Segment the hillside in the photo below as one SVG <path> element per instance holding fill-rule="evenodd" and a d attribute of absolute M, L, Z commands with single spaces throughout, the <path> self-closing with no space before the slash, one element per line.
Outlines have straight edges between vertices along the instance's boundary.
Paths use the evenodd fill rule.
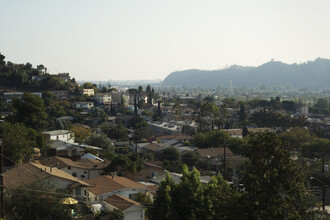
<path fill-rule="evenodd" d="M 162 83 L 165 86 L 182 86 L 205 87 L 215 87 L 230 88 L 230 81 L 232 80 L 233 87 L 237 88 L 254 87 L 266 86 L 267 87 L 274 87 L 286 85 L 291 85 L 295 87 L 312 88 L 328 88 L 330 84 L 330 60 L 328 59 L 319 58 L 314 61 L 310 61 L 302 64 L 287 64 L 276 61 L 269 62 L 257 67 L 232 66 L 226 69 L 209 71 L 205 70 L 199 70 L 195 69 L 173 72 L 166 77 Z"/>

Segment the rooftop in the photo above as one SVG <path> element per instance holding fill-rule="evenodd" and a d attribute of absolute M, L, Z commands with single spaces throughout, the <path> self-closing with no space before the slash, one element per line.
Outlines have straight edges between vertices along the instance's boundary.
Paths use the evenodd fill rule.
<path fill-rule="evenodd" d="M 52 168 L 36 163 L 29 162 L 22 165 L 14 168 L 4 173 L 4 185 L 9 188 L 12 187 L 18 187 L 24 185 L 31 184 L 38 181 L 45 179 L 52 176 L 71 181 L 74 183 L 78 183 L 79 185 L 88 186 L 90 185 L 83 181 L 82 181 L 63 171 L 55 168 Z"/>
<path fill-rule="evenodd" d="M 72 133 L 73 135 L 73 132 L 68 130 L 55 130 L 51 131 L 46 131 L 41 133 L 46 134 L 47 134 L 51 136 L 58 135 L 62 135 Z"/>
<path fill-rule="evenodd" d="M 147 190 L 146 186 L 143 185 L 133 181 L 125 177 L 114 176 L 104 175 L 105 176 L 101 176 L 85 180 L 85 182 L 93 186 L 89 187 L 89 191 L 93 193 L 95 195 L 99 195 L 104 194 L 109 192 L 113 192 L 121 189 L 128 188 L 136 188 L 145 189 Z"/>
<path fill-rule="evenodd" d="M 123 211 L 135 205 L 139 205 L 141 204 L 137 202 L 128 198 L 118 195 L 111 195 L 103 201 Z"/>
<path fill-rule="evenodd" d="M 209 158 L 222 157 L 224 156 L 224 148 L 220 147 L 221 148 L 199 148 L 195 151 L 202 157 L 205 158 Z M 226 148 L 226 156 L 234 156 L 234 155 L 229 148 Z"/>

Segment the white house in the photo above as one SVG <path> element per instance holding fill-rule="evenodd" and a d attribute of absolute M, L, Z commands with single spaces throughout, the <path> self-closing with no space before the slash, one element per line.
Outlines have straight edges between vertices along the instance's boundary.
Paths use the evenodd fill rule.
<path fill-rule="evenodd" d="M 84 94 L 82 95 L 94 96 L 94 89 L 83 89 L 82 93 Z"/>
<path fill-rule="evenodd" d="M 125 177 L 104 175 L 86 180 L 84 181 L 91 185 L 88 189 L 88 196 L 87 201 L 91 204 L 97 203 L 101 203 L 107 198 L 112 195 L 119 195 L 131 199 L 135 199 L 139 193 L 147 193 L 148 189 L 145 185 L 135 182 Z"/>
<path fill-rule="evenodd" d="M 40 163 L 46 166 L 53 167 L 55 167 L 73 176 L 82 180 L 84 180 L 100 176 L 103 172 L 103 168 L 109 165 L 109 161 L 105 161 L 103 162 L 99 160 L 95 159 L 81 159 L 77 161 L 73 161 L 70 159 L 62 157 L 54 156 L 52 157 L 46 158 L 40 161 Z"/>
<path fill-rule="evenodd" d="M 84 200 L 87 194 L 86 187 L 91 186 L 83 181 L 76 178 L 69 174 L 68 174 L 61 170 L 36 163 L 29 162 L 14 168 L 4 173 L 4 184 L 6 188 L 12 188 L 10 187 L 18 188 L 24 185 L 27 185 L 42 181 L 44 181 L 52 185 L 57 188 L 63 189 L 67 189 L 71 190 L 78 200 Z"/>
<path fill-rule="evenodd" d="M 124 220 L 144 220 L 145 218 L 145 211 L 141 204 L 135 201 L 125 197 L 118 195 L 112 195 L 107 198 L 103 201 L 104 205 L 104 209 L 108 211 L 121 210 L 124 214 Z"/>
<path fill-rule="evenodd" d="M 74 137 L 74 132 L 67 130 L 52 130 L 54 131 L 49 131 L 41 132 L 46 136 L 46 140 L 59 140 L 65 142 L 74 143 L 75 135 Z"/>
<path fill-rule="evenodd" d="M 94 99 L 95 99 L 97 103 L 110 104 L 111 102 L 111 94 L 109 93 L 98 93 L 94 95 Z"/>
<path fill-rule="evenodd" d="M 94 103 L 92 102 L 77 102 L 75 103 L 76 107 L 76 108 L 83 109 L 92 109 L 94 107 Z"/>

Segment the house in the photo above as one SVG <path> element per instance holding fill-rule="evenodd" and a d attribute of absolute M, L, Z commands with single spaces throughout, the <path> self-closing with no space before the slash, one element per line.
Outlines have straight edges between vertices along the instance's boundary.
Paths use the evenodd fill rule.
<path fill-rule="evenodd" d="M 14 168 L 8 171 L 3 173 L 4 179 L 4 184 L 5 188 L 16 188 L 42 181 L 48 182 L 58 188 L 63 189 L 69 189 L 75 195 L 77 200 L 84 200 L 84 196 L 87 195 L 87 187 L 91 186 L 87 183 L 61 170 L 55 168 L 42 165 L 37 163 L 29 162 Z"/>
<path fill-rule="evenodd" d="M 176 134 L 168 135 L 158 136 L 157 139 L 158 139 L 162 142 L 160 143 L 165 143 L 169 141 L 173 141 L 183 143 L 186 141 L 190 141 L 192 138 L 192 136 L 179 133 L 180 134 Z"/>
<path fill-rule="evenodd" d="M 23 92 L 19 92 L 16 91 L 12 92 L 5 92 L 4 91 L 3 96 L 6 101 L 6 103 L 11 103 L 12 101 L 12 99 L 17 98 L 21 98 L 24 94 Z"/>
<path fill-rule="evenodd" d="M 111 101 L 111 94 L 109 93 L 98 93 L 94 95 L 94 100 L 98 103 L 103 104 L 110 105 Z"/>
<path fill-rule="evenodd" d="M 173 124 L 163 123 L 156 123 L 148 122 L 149 127 L 153 133 L 158 134 L 166 134 L 170 135 L 175 134 L 180 134 L 181 132 L 180 128 L 177 126 Z"/>
<path fill-rule="evenodd" d="M 56 141 L 51 141 L 49 144 L 50 148 L 46 150 L 43 150 L 42 155 L 42 156 L 47 157 L 52 156 L 71 157 L 81 157 L 79 156 L 83 154 L 83 148 L 80 148 L 79 145 L 72 143 L 59 140 L 54 140 Z"/>
<path fill-rule="evenodd" d="M 123 212 L 124 216 L 124 220 L 144 220 L 145 218 L 145 211 L 141 204 L 135 201 L 125 197 L 118 195 L 112 195 L 107 198 L 103 201 L 105 210 L 108 211 L 120 210 Z"/>
<path fill-rule="evenodd" d="M 75 104 L 76 108 L 81 109 L 87 109 L 89 110 L 93 108 L 94 107 L 94 103 L 92 102 L 75 102 Z"/>
<path fill-rule="evenodd" d="M 94 89 L 83 89 L 82 92 L 83 95 L 92 96 L 94 96 Z"/>
<path fill-rule="evenodd" d="M 50 141 L 50 140 L 54 141 L 57 140 L 70 143 L 74 143 L 74 137 L 75 139 L 74 132 L 67 130 L 54 130 L 52 131 L 46 131 L 41 133 L 45 136 L 46 141 Z"/>
<path fill-rule="evenodd" d="M 127 177 L 134 180 L 135 181 L 144 181 L 148 182 L 151 179 L 153 179 L 161 175 L 165 174 L 165 169 L 161 166 L 155 163 L 149 162 L 144 162 L 144 166 L 143 170 L 134 174 L 130 173 L 127 173 Z"/>
<path fill-rule="evenodd" d="M 62 157 L 54 156 L 52 157 L 46 158 L 40 161 L 40 163 L 46 166 L 52 167 L 56 167 L 56 168 L 65 172 L 73 176 L 82 180 L 84 180 L 100 176 L 103 172 L 103 168 L 109 165 L 109 161 L 105 161 L 103 162 L 99 160 L 91 159 L 82 159 L 75 161 L 70 160 L 72 159 Z"/>
<path fill-rule="evenodd" d="M 224 155 L 226 155 L 226 157 L 230 157 L 234 156 L 234 155 L 229 148 L 225 148 L 222 147 L 218 148 L 200 148 L 196 149 L 197 154 L 198 154 L 205 160 L 209 160 L 211 164 L 211 166 L 216 165 L 216 166 L 223 162 L 223 158 L 224 160 Z"/>
<path fill-rule="evenodd" d="M 58 73 L 58 76 L 66 82 L 70 80 L 70 76 L 69 73 Z"/>
<path fill-rule="evenodd" d="M 115 176 L 103 175 L 105 176 L 101 176 L 85 180 L 85 182 L 91 185 L 88 189 L 88 202 L 91 204 L 104 202 L 103 201 L 107 198 L 112 195 L 119 195 L 131 199 L 135 199 L 139 193 L 147 193 L 148 189 L 145 185 L 135 182 L 125 177 Z"/>
<path fill-rule="evenodd" d="M 162 150 L 166 148 L 166 147 L 163 146 L 159 144 L 155 143 L 151 143 L 146 145 L 142 147 L 141 146 L 141 151 L 150 152 L 156 153 L 161 151 Z"/>
<path fill-rule="evenodd" d="M 55 98 L 55 99 L 60 100 L 66 99 L 67 97 L 67 91 L 63 90 L 59 90 L 55 91 L 49 91 L 54 94 Z"/>

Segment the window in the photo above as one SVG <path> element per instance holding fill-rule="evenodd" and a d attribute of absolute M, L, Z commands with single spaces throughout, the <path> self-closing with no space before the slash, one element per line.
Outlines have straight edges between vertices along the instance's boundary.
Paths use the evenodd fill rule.
<path fill-rule="evenodd" d="M 75 173 L 72 173 L 72 176 L 75 177 L 77 176 L 77 173 L 73 172 Z"/>
<path fill-rule="evenodd" d="M 87 174 L 87 171 L 84 171 L 84 174 Z"/>
<path fill-rule="evenodd" d="M 97 196 L 95 196 L 95 201 L 97 201 Z"/>
<path fill-rule="evenodd" d="M 57 136 L 57 141 L 59 138 L 59 136 Z"/>
<path fill-rule="evenodd" d="M 84 194 L 86 197 L 87 193 L 87 190 L 84 190 Z"/>
<path fill-rule="evenodd" d="M 85 178 L 85 175 L 82 175 L 79 177 L 84 178 Z"/>
<path fill-rule="evenodd" d="M 68 166 L 68 170 L 71 170 L 71 166 Z"/>
<path fill-rule="evenodd" d="M 157 177 L 158 175 L 158 173 L 157 172 L 153 172 L 152 175 L 152 177 Z"/>

